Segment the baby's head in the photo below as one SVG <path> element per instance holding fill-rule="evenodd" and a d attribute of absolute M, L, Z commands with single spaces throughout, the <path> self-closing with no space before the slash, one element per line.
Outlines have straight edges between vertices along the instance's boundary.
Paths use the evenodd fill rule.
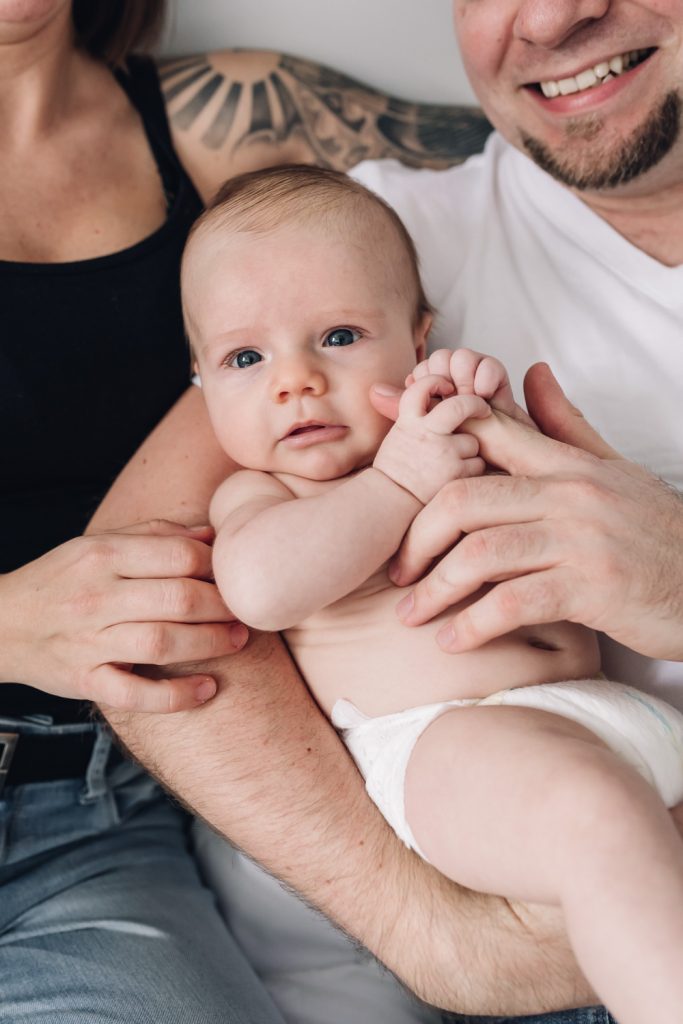
<path fill-rule="evenodd" d="M 395 212 L 360 184 L 332 170 L 301 166 L 284 166 L 242 175 L 227 182 L 191 231 L 182 264 L 182 291 L 185 322 L 214 430 L 225 451 L 243 467 L 316 479 L 334 479 L 370 463 L 391 424 L 374 410 L 368 398 L 371 385 L 382 381 L 400 387 L 424 351 L 432 315 L 420 281 L 414 245 Z"/>

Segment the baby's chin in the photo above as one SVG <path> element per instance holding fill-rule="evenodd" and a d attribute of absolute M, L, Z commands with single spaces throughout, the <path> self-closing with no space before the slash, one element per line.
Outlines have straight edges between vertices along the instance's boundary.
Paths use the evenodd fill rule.
<path fill-rule="evenodd" d="M 373 461 L 373 457 L 364 456 L 360 458 L 339 459 L 322 452 L 316 452 L 313 457 L 297 460 L 284 460 L 267 471 L 274 473 L 293 476 L 320 483 L 343 479 L 371 466 Z"/>

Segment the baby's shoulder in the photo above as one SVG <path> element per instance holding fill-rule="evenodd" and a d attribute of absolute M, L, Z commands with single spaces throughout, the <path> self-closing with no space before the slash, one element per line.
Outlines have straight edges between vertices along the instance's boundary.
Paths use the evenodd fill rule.
<path fill-rule="evenodd" d="M 272 501 L 276 502 L 290 500 L 297 495 L 273 474 L 255 470 L 242 469 L 235 472 L 225 479 L 215 492 L 211 501 L 209 513 L 210 522 L 216 527 L 225 521 L 230 514 L 238 509 L 255 502 Z"/>

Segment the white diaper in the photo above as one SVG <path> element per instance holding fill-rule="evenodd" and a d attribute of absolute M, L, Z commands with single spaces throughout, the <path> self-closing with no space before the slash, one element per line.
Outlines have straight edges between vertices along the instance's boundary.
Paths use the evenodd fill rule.
<path fill-rule="evenodd" d="M 332 723 L 338 729 L 365 780 L 368 793 L 401 840 L 425 859 L 405 818 L 404 786 L 407 765 L 416 742 L 431 722 L 453 708 L 480 705 L 515 705 L 547 711 L 576 722 L 591 731 L 626 762 L 632 765 L 658 792 L 668 808 L 683 800 L 683 715 L 661 700 L 627 685 L 598 679 L 543 684 L 501 691 L 481 700 L 456 700 L 415 707 L 398 713 L 372 718 L 365 715 L 348 700 L 337 700 L 332 711 Z"/>

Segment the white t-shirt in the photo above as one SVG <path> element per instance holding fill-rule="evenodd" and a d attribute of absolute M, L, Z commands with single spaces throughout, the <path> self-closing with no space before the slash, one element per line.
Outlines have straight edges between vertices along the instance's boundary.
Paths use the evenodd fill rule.
<path fill-rule="evenodd" d="M 614 447 L 683 491 L 683 267 L 665 267 L 628 242 L 579 199 L 494 133 L 482 154 L 446 171 L 410 170 L 394 161 L 364 162 L 352 174 L 395 207 L 416 242 L 426 293 L 438 312 L 432 339 L 433 347 L 465 346 L 498 356 L 507 366 L 518 401 L 522 398 L 522 378 L 530 363 L 547 360 L 571 400 Z M 607 674 L 658 694 L 683 709 L 683 663 L 652 662 L 606 640 L 602 665 Z M 643 529 L 647 529 L 647 509 L 643 509 Z"/>

